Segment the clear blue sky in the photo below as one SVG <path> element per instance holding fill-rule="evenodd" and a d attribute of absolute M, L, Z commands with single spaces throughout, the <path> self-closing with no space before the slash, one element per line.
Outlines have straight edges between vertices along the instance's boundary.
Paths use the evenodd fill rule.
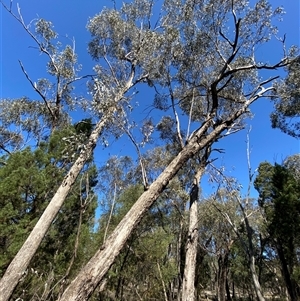
<path fill-rule="evenodd" d="M 26 96 L 33 98 L 38 97 L 31 88 L 20 68 L 18 60 L 21 60 L 33 80 L 46 76 L 45 57 L 39 55 L 38 51 L 30 47 L 35 45 L 18 22 L 11 17 L 1 6 L 0 11 L 1 20 L 0 37 L 0 57 L 1 61 L 0 72 L 0 98 L 12 98 Z M 91 73 L 93 62 L 86 51 L 90 36 L 86 29 L 88 19 L 98 13 L 105 6 L 112 6 L 112 0 L 53 0 L 49 1 L 43 0 L 18 0 L 25 22 L 28 23 L 38 16 L 50 21 L 54 24 L 54 28 L 59 34 L 59 39 L 64 43 L 68 43 L 68 39 L 74 37 L 76 41 L 76 48 L 79 62 L 84 66 L 81 75 Z M 277 130 L 271 129 L 269 115 L 272 109 L 272 105 L 267 99 L 263 99 L 252 106 L 255 117 L 248 123 L 253 128 L 250 135 L 251 153 L 251 163 L 253 169 L 257 168 L 258 164 L 264 160 L 281 162 L 285 157 L 300 152 L 299 141 L 284 134 Z M 246 131 L 242 131 L 223 140 L 218 146 L 225 149 L 225 154 L 221 155 L 216 153 L 213 157 L 218 157 L 218 164 L 224 164 L 230 174 L 239 178 L 243 186 L 247 185 L 246 136 Z M 284 5 L 286 12 L 284 19 L 279 25 L 279 36 L 286 34 L 287 46 L 294 44 L 299 45 L 299 34 L 300 30 L 299 21 L 299 1 L 270 0 L 273 6 Z M 96 160 L 102 164 L 109 154 L 124 155 L 125 153 L 132 154 L 132 148 L 127 138 L 123 138 L 118 142 L 113 143 L 111 147 L 103 151 L 101 146 L 96 149 Z M 270 61 L 274 60 L 273 47 L 281 47 L 274 40 L 268 49 L 261 50 L 260 54 L 265 60 Z M 85 85 L 83 81 L 82 86 L 77 87 L 79 93 L 85 93 Z M 16 2 L 13 7 L 16 13 Z M 9 0 L 4 2 L 9 4 Z M 79 117 L 74 115 L 75 119 Z"/>

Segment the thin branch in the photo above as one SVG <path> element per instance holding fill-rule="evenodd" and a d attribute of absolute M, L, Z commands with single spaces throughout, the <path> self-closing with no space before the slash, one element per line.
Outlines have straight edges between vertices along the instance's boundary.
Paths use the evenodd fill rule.
<path fill-rule="evenodd" d="M 11 152 L 6 149 L 2 144 L 0 144 L 0 148 L 4 151 L 10 155 L 11 155 Z M 7 165 L 5 164 L 7 163 L 4 164 L 4 162 L 1 162 L 1 164 Z"/>
<path fill-rule="evenodd" d="M 188 141 L 189 137 L 190 127 L 192 119 L 192 114 L 194 103 L 194 89 L 193 87 L 192 97 L 190 109 L 189 116 L 188 124 L 187 128 L 186 141 Z"/>
<path fill-rule="evenodd" d="M 246 202 L 246 206 L 248 206 L 249 199 L 250 195 L 251 184 L 252 184 L 254 173 L 253 175 L 251 170 L 250 153 L 250 137 L 249 137 L 251 130 L 251 126 L 250 126 L 247 132 L 247 146 L 246 150 L 247 154 L 247 159 L 248 171 L 249 181 L 247 193 Z"/>
<path fill-rule="evenodd" d="M 157 265 L 159 273 L 159 276 L 162 283 L 164 295 L 165 301 L 168 301 L 168 298 L 166 288 L 165 281 L 164 281 L 160 266 L 159 262 L 157 260 Z"/>
<path fill-rule="evenodd" d="M 105 61 L 108 65 L 112 75 L 118 87 L 120 86 L 119 82 L 113 69 L 111 65 L 106 56 L 107 55 L 104 55 L 104 59 Z"/>
<path fill-rule="evenodd" d="M 180 123 L 178 115 L 175 107 L 175 103 L 174 99 L 173 90 L 171 84 L 170 78 L 170 74 L 168 71 L 168 86 L 170 94 L 172 105 L 173 112 L 175 119 L 176 125 L 177 137 L 178 137 L 182 150 L 184 147 L 184 145 L 180 130 Z"/>
<path fill-rule="evenodd" d="M 253 64 L 245 66 L 238 67 L 236 68 L 223 73 L 223 75 L 220 79 L 219 81 L 224 78 L 234 73 L 236 73 L 240 71 L 251 70 L 273 70 L 289 65 L 291 62 L 291 60 L 288 60 L 286 57 L 279 62 L 273 65 L 266 65 L 268 64 L 261 65 Z"/>
<path fill-rule="evenodd" d="M 24 29 L 36 43 L 38 46 L 40 51 L 44 53 L 48 56 L 56 70 L 58 73 L 58 71 L 53 58 L 47 49 L 43 46 L 29 29 L 28 26 L 26 26 L 22 16 L 21 11 L 19 4 L 17 4 L 18 16 L 13 13 L 11 9 L 12 7 L 12 0 L 10 2 L 10 8 L 9 8 L 1 1 L 2 6 L 21 24 Z"/>
<path fill-rule="evenodd" d="M 110 223 L 113 213 L 116 200 L 116 192 L 117 186 L 116 188 L 116 183 L 114 183 L 114 194 L 113 198 L 110 212 L 109 216 L 105 230 L 104 234 L 103 243 L 104 244 L 106 239 L 108 230 Z"/>
<path fill-rule="evenodd" d="M 228 43 L 229 43 L 232 48 L 234 45 L 223 33 L 220 28 L 219 33 Z"/>
<path fill-rule="evenodd" d="M 36 84 L 31 80 L 24 67 L 21 61 L 19 59 L 19 63 L 21 67 L 22 71 L 33 88 L 41 97 L 43 100 L 51 116 L 55 119 L 55 116 L 51 108 L 50 107 L 46 98 L 39 90 L 36 86 Z"/>
<path fill-rule="evenodd" d="M 129 130 L 123 126 L 122 125 L 123 130 L 124 130 L 135 147 L 137 152 L 141 169 L 143 182 L 144 189 L 147 190 L 149 186 L 146 170 L 144 165 L 142 156 L 140 150 L 139 146 L 138 145 L 133 136 Z"/>
<path fill-rule="evenodd" d="M 220 82 L 221 79 L 225 77 L 224 76 L 226 70 L 230 64 L 234 59 L 240 48 L 240 47 L 237 46 L 238 43 L 240 26 L 241 19 L 236 20 L 235 18 L 235 35 L 233 44 L 224 34 L 223 34 L 221 30 L 219 30 L 220 35 L 229 43 L 232 48 L 232 52 L 228 59 L 226 61 L 222 69 L 221 69 L 219 77 L 216 82 Z"/>

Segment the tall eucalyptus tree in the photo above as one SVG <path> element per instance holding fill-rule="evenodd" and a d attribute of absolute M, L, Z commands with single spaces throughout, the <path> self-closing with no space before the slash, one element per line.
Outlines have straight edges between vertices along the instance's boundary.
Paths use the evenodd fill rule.
<path fill-rule="evenodd" d="M 252 103 L 272 91 L 270 84 L 277 76 L 263 78 L 259 71 L 273 70 L 287 65 L 291 60 L 286 56 L 273 64 L 263 63 L 256 61 L 256 49 L 267 42 L 276 32 L 276 28 L 272 26 L 272 19 L 283 12 L 280 8 L 273 10 L 267 1 L 260 0 L 252 7 L 245 1 L 164 1 L 159 19 L 153 27 L 150 19 L 153 1 L 137 0 L 129 4 L 125 2 L 119 11 L 106 9 L 90 20 L 88 27 L 94 37 L 90 45 L 90 51 L 94 58 L 106 60 L 109 54 L 116 59 L 112 66 L 121 60 L 134 65 L 136 72 L 140 73 L 150 86 L 155 86 L 157 92 L 154 102 L 155 107 L 172 111 L 173 117 L 164 116 L 162 122 L 168 124 L 167 120 L 176 125 L 176 140 L 178 144 L 178 150 L 170 164 L 139 198 L 95 255 L 72 282 L 60 300 L 84 300 L 88 298 L 103 278 L 119 253 L 131 233 L 143 216 L 176 174 L 194 155 L 215 141 L 242 128 L 244 118 L 249 115 L 249 108 Z M 188 115 L 187 127 L 181 128 L 178 111 Z"/>
<path fill-rule="evenodd" d="M 245 0 L 190 1 L 167 0 L 163 2 L 157 22 L 153 24 L 152 14 L 156 12 L 153 1 L 145 0 L 136 0 L 130 3 L 124 3 L 120 9 L 105 9 L 89 21 L 88 28 L 92 35 L 92 40 L 89 45 L 89 54 L 99 62 L 94 68 L 95 74 L 89 82 L 92 98 L 91 107 L 96 124 L 80 154 L 25 243 L 8 268 L 0 283 L 0 300 L 7 300 L 33 256 L 85 163 L 91 155 L 99 137 L 105 129 L 115 122 L 126 118 L 129 113 L 129 102 L 133 95 L 130 91 L 137 84 L 146 82 L 151 87 L 155 87 L 154 107 L 168 113 L 172 117 L 164 116 L 161 121 L 164 125 L 169 120 L 175 125 L 176 131 L 177 150 L 173 159 L 157 179 L 151 183 L 100 248 L 95 255 L 72 282 L 60 300 L 84 300 L 88 298 L 103 278 L 119 253 L 131 233 L 146 212 L 180 169 L 194 156 L 217 140 L 237 131 L 243 127 L 243 121 L 250 113 L 250 105 L 257 100 L 268 95 L 272 90 L 271 82 L 278 76 L 259 71 L 271 71 L 288 65 L 291 59 L 287 54 L 275 63 L 262 63 L 256 59 L 256 49 L 269 41 L 276 33 L 276 29 L 272 24 L 273 18 L 281 15 L 282 9 L 273 9 L 266 0 L 259 0 L 252 6 Z M 50 57 L 49 71 L 56 72 Z M 182 121 L 179 117 L 181 112 L 185 117 Z M 181 127 L 185 120 L 187 126 Z M 34 83 L 29 79 L 35 89 Z"/>

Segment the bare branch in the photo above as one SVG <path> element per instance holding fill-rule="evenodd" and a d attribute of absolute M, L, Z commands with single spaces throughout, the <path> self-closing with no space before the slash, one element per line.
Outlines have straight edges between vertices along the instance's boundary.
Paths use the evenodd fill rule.
<path fill-rule="evenodd" d="M 45 96 L 40 92 L 35 83 L 31 80 L 24 67 L 21 61 L 19 59 L 19 63 L 21 67 L 22 71 L 25 75 L 27 79 L 35 91 L 40 95 L 46 106 L 51 116 L 55 119 L 55 116 L 51 108 L 50 107 L 48 102 Z"/>
<path fill-rule="evenodd" d="M 190 108 L 188 123 L 187 129 L 186 140 L 186 142 L 189 138 L 190 127 L 192 119 L 192 115 L 194 103 L 194 87 L 192 93 L 192 98 Z"/>
<path fill-rule="evenodd" d="M 111 65 L 106 56 L 107 55 L 104 55 L 104 59 L 105 61 L 108 65 L 112 75 L 118 87 L 119 86 L 120 86 L 119 82 Z"/>
<path fill-rule="evenodd" d="M 149 182 L 148 182 L 146 170 L 143 162 L 143 158 L 141 154 L 140 149 L 137 143 L 134 138 L 129 129 L 128 129 L 124 126 L 122 126 L 123 130 L 124 130 L 135 147 L 137 152 L 141 169 L 143 182 L 144 190 L 147 190 L 149 186 Z"/>
<path fill-rule="evenodd" d="M 116 200 L 116 193 L 117 187 L 115 182 L 114 184 L 114 194 L 111 207 L 109 216 L 105 230 L 103 239 L 103 243 L 104 245 L 107 236 L 108 230 L 110 223 L 113 213 Z"/>
<path fill-rule="evenodd" d="M 175 103 L 173 91 L 171 84 L 170 74 L 168 72 L 168 87 L 169 89 L 172 106 L 173 113 L 175 118 L 176 128 L 177 136 L 180 143 L 182 150 L 184 147 L 184 145 L 182 136 L 180 130 L 180 123 L 178 115 L 175 107 Z"/>

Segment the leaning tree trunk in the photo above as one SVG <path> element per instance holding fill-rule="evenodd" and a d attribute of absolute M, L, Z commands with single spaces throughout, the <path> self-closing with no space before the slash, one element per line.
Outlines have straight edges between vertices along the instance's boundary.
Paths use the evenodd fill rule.
<path fill-rule="evenodd" d="M 195 279 L 196 263 L 198 239 L 198 210 L 199 188 L 199 183 L 204 173 L 206 164 L 208 157 L 208 152 L 206 152 L 201 161 L 200 166 L 194 178 L 192 187 L 190 195 L 189 223 L 188 237 L 187 241 L 186 250 L 186 254 L 184 271 L 183 280 L 182 297 L 182 301 L 195 301 Z"/>
<path fill-rule="evenodd" d="M 252 254 L 250 257 L 250 269 L 254 286 L 257 297 L 259 301 L 265 301 L 265 298 L 263 296 L 260 283 L 258 277 L 256 270 L 255 259 L 254 255 Z"/>
<path fill-rule="evenodd" d="M 105 120 L 99 122 L 91 134 L 84 152 L 83 150 L 66 176 L 44 212 L 21 248 L 10 264 L 0 282 L 0 301 L 6 301 L 9 299 L 20 279 L 24 273 L 37 250 L 41 242 L 61 207 L 71 188 L 80 172 L 91 155 L 94 149 L 99 136 L 100 135 L 105 124 Z"/>
<path fill-rule="evenodd" d="M 255 259 L 255 255 L 253 243 L 253 230 L 249 223 L 248 217 L 245 212 L 243 207 L 240 205 L 243 212 L 247 235 L 249 248 L 248 250 L 248 254 L 249 266 L 255 291 L 258 300 L 261 301 L 265 301 L 265 299 L 263 295 L 258 275 L 256 269 Z"/>
<path fill-rule="evenodd" d="M 225 129 L 229 128 L 233 122 L 245 112 L 250 104 L 258 98 L 257 95 L 245 103 L 243 107 L 237 111 L 233 112 L 231 116 L 226 120 L 217 126 L 207 135 L 208 130 L 213 125 L 212 116 L 208 116 L 207 120 L 203 123 L 201 127 L 196 131 L 180 153 L 172 161 L 161 174 L 140 197 L 128 212 L 106 241 L 86 265 L 82 269 L 77 276 L 66 289 L 60 300 L 61 301 L 82 301 L 88 299 L 106 274 L 123 247 L 132 232 L 139 223 L 143 216 L 163 191 L 170 181 L 187 161 L 201 150 L 215 141 Z"/>
<path fill-rule="evenodd" d="M 7 301 L 10 297 L 33 257 L 52 223 L 62 206 L 76 179 L 89 158 L 91 157 L 99 137 L 105 127 L 111 120 L 111 116 L 116 110 L 116 106 L 112 106 L 107 108 L 105 116 L 98 122 L 90 135 L 85 148 L 81 151 L 79 156 L 67 174 L 47 207 L 21 248 L 16 255 L 10 264 L 0 282 L 0 301 Z M 115 97 L 114 101 L 111 103 L 118 103 L 133 85 L 134 70 L 132 70 L 128 80 L 124 86 Z"/>

